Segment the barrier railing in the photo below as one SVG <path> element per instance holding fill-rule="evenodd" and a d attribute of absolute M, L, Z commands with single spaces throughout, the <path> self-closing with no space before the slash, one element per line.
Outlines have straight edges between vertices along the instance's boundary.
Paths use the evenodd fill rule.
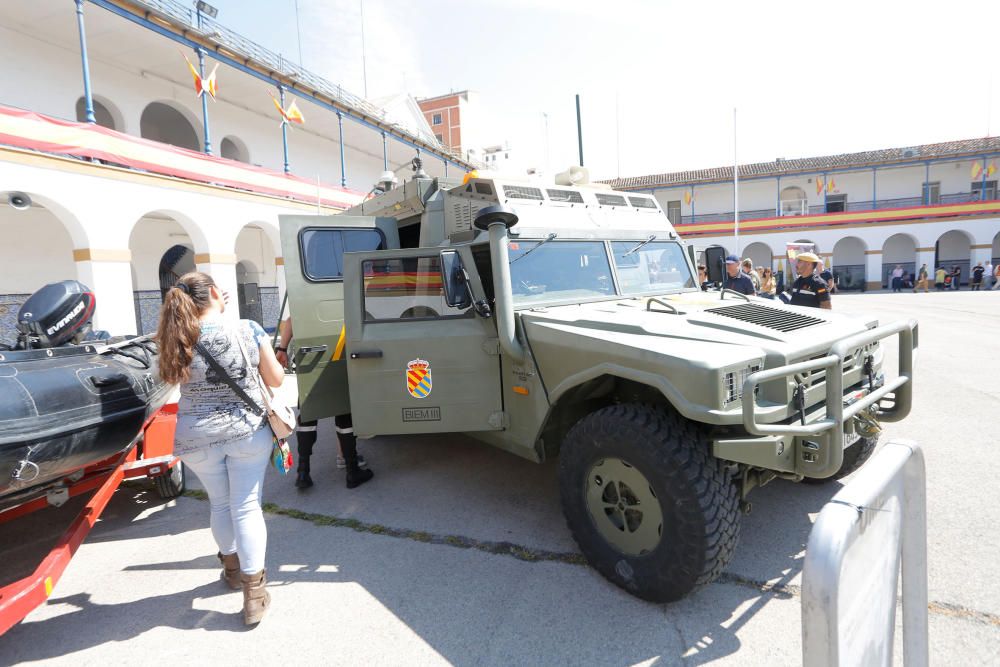
<path fill-rule="evenodd" d="M 925 667 L 928 663 L 928 595 L 925 468 L 922 450 L 915 442 L 889 441 L 821 511 L 810 534 L 803 566 L 801 613 L 803 663 L 806 667 L 844 665 L 892 665 L 897 597 L 901 568 L 903 664 L 912 667 Z"/>

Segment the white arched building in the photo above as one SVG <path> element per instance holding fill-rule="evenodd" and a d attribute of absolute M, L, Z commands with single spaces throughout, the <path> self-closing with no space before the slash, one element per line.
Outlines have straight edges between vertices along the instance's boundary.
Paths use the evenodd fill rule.
<path fill-rule="evenodd" d="M 842 289 L 877 289 L 886 286 L 888 276 L 897 264 L 913 273 L 922 265 L 960 268 L 963 283 L 968 281 L 971 266 L 1000 263 L 1000 201 L 997 194 L 997 178 L 1000 173 L 1000 137 L 976 139 L 850 154 L 740 165 L 739 187 L 740 205 L 738 233 L 733 216 L 733 167 L 622 178 L 607 182 L 617 189 L 653 193 L 678 230 L 689 241 L 698 246 L 721 245 L 759 264 L 783 271 L 786 243 L 813 242 L 826 262 L 832 266 Z"/>
<path fill-rule="evenodd" d="M 6 77 L 0 100 L 0 342 L 12 343 L 18 309 L 28 295 L 48 282 L 77 278 L 97 292 L 96 326 L 118 335 L 154 330 L 164 288 L 193 268 L 209 272 L 231 295 L 231 312 L 275 327 L 284 282 L 277 220 L 280 214 L 336 213 L 362 200 L 386 170 L 407 179 L 413 157 L 421 157 L 427 174 L 460 176 L 473 166 L 453 156 L 434 136 L 419 110 L 402 124 L 377 107 L 248 40 L 182 4 L 168 0 L 48 2 L 12 0 L 0 3 L 0 49 Z M 216 99 L 197 97 L 185 57 L 207 74 L 218 64 Z M 283 125 L 271 96 L 289 106 L 294 97 L 306 123 Z"/>

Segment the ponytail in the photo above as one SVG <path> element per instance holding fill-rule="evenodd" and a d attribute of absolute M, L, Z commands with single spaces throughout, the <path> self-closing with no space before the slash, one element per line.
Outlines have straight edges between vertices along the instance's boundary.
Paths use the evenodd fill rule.
<path fill-rule="evenodd" d="M 210 288 L 216 285 L 209 275 L 199 272 L 191 272 L 182 276 L 174 286 L 167 290 L 161 310 L 156 337 L 159 350 L 159 372 L 162 379 L 169 384 L 183 384 L 190 379 L 190 367 L 200 334 L 200 316 L 211 304 Z"/>

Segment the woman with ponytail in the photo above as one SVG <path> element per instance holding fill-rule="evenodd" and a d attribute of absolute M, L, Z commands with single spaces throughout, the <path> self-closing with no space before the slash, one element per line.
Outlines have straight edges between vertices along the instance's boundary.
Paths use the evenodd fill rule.
<path fill-rule="evenodd" d="M 199 477 L 210 499 L 210 523 L 223 568 L 221 578 L 231 588 L 244 590 L 244 621 L 248 626 L 260 622 L 269 604 L 264 565 L 266 545 L 266 529 L 260 501 L 264 477 L 272 445 L 272 435 L 265 417 L 255 413 L 205 358 L 206 352 L 257 405 L 263 406 L 263 398 L 253 374 L 259 372 L 267 386 L 278 388 L 285 376 L 262 329 L 255 321 L 225 319 L 226 296 L 207 273 L 194 272 L 183 275 L 165 295 L 157 334 L 160 376 L 166 381 L 180 386 L 174 451 L 185 465 Z"/>

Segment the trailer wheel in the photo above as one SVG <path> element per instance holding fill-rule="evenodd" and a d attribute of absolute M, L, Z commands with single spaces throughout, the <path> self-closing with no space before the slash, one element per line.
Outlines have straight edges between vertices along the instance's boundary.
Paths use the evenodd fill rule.
<path fill-rule="evenodd" d="M 607 579 L 640 598 L 656 602 L 675 601 L 717 578 L 732 558 L 738 540 L 740 515 L 738 490 L 720 460 L 713 458 L 703 428 L 659 406 L 624 404 L 602 408 L 579 421 L 566 436 L 560 456 L 559 479 L 563 510 L 572 534 L 589 562 Z"/>
<path fill-rule="evenodd" d="M 166 473 L 155 477 L 153 479 L 156 490 L 159 496 L 164 499 L 169 499 L 174 498 L 182 494 L 186 487 L 186 473 L 184 465 L 180 460 Z"/>

